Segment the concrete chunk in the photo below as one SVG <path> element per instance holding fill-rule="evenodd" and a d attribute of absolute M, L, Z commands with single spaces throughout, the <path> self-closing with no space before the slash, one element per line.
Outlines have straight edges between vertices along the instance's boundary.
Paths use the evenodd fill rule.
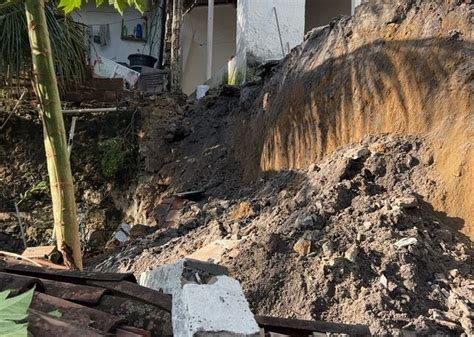
<path fill-rule="evenodd" d="M 139 283 L 143 286 L 169 294 L 173 295 L 176 291 L 180 292 L 184 284 L 191 283 L 207 283 L 208 280 L 214 276 L 224 275 L 228 275 L 228 270 L 224 267 L 216 264 L 190 259 L 183 259 L 174 263 L 163 266 L 141 274 Z"/>
<path fill-rule="evenodd" d="M 188 284 L 184 285 L 183 290 L 177 301 L 173 303 L 173 311 L 172 315 L 174 331 L 175 336 L 191 337 L 199 335 L 212 336 L 259 336 L 259 328 L 251 311 L 238 281 L 227 276 L 217 276 L 215 283 L 202 285 L 196 284 Z"/>
<path fill-rule="evenodd" d="M 166 265 L 144 273 L 140 276 L 140 285 L 164 292 L 172 295 L 172 312 L 173 336 L 180 337 L 215 336 L 244 337 L 250 337 L 259 336 L 260 331 L 239 282 L 227 276 L 228 272 L 225 267 L 215 264 L 189 259 L 183 259 L 172 264 Z"/>

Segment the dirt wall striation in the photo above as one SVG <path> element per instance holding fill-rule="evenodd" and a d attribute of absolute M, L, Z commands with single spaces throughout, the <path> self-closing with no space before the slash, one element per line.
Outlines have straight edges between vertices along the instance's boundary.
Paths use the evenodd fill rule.
<path fill-rule="evenodd" d="M 246 146 L 238 156 L 256 163 L 247 165 L 247 175 L 252 176 L 261 171 L 277 171 L 283 168 L 300 168 L 323 158 L 342 145 L 353 143 L 370 134 L 389 133 L 426 136 L 434 148 L 433 159 L 444 185 L 436 194 L 426 196 L 436 207 L 464 220 L 464 232 L 474 237 L 474 204 L 470 194 L 473 188 L 474 175 L 472 169 L 474 158 L 472 147 L 473 131 L 473 109 L 474 47 L 472 23 L 473 5 L 463 4 L 458 1 L 413 1 L 405 0 L 396 5 L 391 2 L 366 3 L 359 7 L 354 17 L 335 20 L 330 25 L 308 33 L 306 41 L 292 52 L 275 70 L 275 75 L 268 80 L 254 106 L 257 113 L 243 123 L 247 125 Z"/>

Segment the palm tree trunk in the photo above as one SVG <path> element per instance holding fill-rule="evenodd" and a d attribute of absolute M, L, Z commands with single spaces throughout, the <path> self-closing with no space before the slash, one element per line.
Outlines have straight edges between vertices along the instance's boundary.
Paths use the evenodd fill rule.
<path fill-rule="evenodd" d="M 52 200 L 54 217 L 54 228 L 57 240 L 58 249 L 62 252 L 65 263 L 69 268 L 82 269 L 82 262 L 73 181 L 67 149 L 67 143 L 58 87 L 52 56 L 51 47 L 44 9 L 44 0 L 26 0 L 25 5 L 29 37 L 32 54 L 33 70 L 33 82 L 36 94 L 40 104 L 40 113 L 43 123 L 45 148 Z"/>

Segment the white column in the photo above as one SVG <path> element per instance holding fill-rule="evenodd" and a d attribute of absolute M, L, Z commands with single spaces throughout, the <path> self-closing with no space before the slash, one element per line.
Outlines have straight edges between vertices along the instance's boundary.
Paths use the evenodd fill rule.
<path fill-rule="evenodd" d="M 206 75 L 208 81 L 212 76 L 212 67 L 213 45 L 213 33 L 214 11 L 214 0 L 208 0 L 208 12 L 207 35 L 207 70 Z"/>

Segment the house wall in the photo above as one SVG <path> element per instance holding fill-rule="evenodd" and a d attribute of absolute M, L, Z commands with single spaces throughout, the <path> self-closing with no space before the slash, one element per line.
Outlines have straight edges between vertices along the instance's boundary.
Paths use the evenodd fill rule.
<path fill-rule="evenodd" d="M 331 20 L 338 16 L 343 15 L 351 16 L 352 4 L 355 0 L 306 0 L 305 30 L 307 32 L 312 29 L 316 27 L 323 26 L 329 24 Z"/>
<path fill-rule="evenodd" d="M 182 58 L 183 66 L 182 83 L 182 89 L 184 93 L 189 94 L 195 91 L 197 85 L 202 84 L 206 82 L 207 49 L 207 18 L 208 6 L 200 6 L 193 9 L 184 16 L 181 32 Z M 224 67 L 227 67 L 227 63 L 235 53 L 236 47 L 236 8 L 232 5 L 216 5 L 214 11 L 213 61 L 212 70 L 213 77 Z"/>
<path fill-rule="evenodd" d="M 93 33 L 98 33 L 100 24 L 109 24 L 110 34 L 110 39 L 105 47 L 93 42 L 91 44 L 91 64 L 97 59 L 97 54 L 105 57 L 117 62 L 128 62 L 128 55 L 135 53 L 142 53 L 149 54 L 149 44 L 144 42 L 126 41 L 121 39 L 122 19 L 124 20 L 128 30 L 128 34 L 133 34 L 133 27 L 142 22 L 141 18 L 142 14 L 138 11 L 134 9 L 128 8 L 124 9 L 123 17 L 109 4 L 96 7 L 95 3 L 85 3 L 81 8 L 72 14 L 74 19 L 87 25 L 92 25 Z M 160 46 L 160 35 L 156 33 L 155 42 L 153 46 L 151 55 L 157 57 Z M 152 19 L 151 12 L 144 12 L 148 18 L 149 32 Z M 159 23 L 156 26 L 161 27 Z"/>
<path fill-rule="evenodd" d="M 304 37 L 305 5 L 305 0 L 238 0 L 237 13 L 237 51 L 239 55 L 251 55 L 255 57 L 259 60 L 264 60 L 281 58 L 288 53 L 288 43 L 290 49 L 301 43 Z M 285 53 L 285 55 L 283 55 L 273 7 L 276 8 L 280 26 Z"/>

